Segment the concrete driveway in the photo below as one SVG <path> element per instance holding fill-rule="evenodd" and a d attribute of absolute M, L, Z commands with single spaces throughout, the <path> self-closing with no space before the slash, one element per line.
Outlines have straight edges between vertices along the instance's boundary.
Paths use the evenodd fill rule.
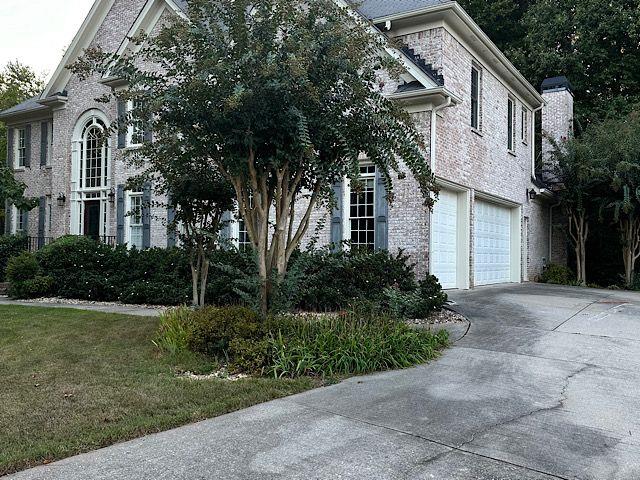
<path fill-rule="evenodd" d="M 414 369 L 351 379 L 338 385 L 275 401 L 211 420 L 111 447 L 16 475 L 15 479 L 342 479 L 528 480 L 535 479 L 639 479 L 640 471 L 640 294 L 535 285 L 521 285 L 452 293 L 458 309 L 473 321 L 468 334 L 434 363 Z"/>

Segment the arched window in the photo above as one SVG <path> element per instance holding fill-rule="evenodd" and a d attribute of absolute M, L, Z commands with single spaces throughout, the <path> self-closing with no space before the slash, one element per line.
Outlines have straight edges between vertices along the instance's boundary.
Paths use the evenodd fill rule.
<path fill-rule="evenodd" d="M 80 152 L 80 188 L 85 189 L 100 189 L 106 187 L 107 173 L 107 130 L 105 125 L 101 120 L 94 117 L 89 120 L 83 128 Z"/>

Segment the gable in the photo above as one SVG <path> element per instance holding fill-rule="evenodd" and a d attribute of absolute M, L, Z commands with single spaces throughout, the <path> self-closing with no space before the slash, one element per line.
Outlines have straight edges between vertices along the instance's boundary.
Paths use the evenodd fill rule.
<path fill-rule="evenodd" d="M 55 71 L 52 77 L 46 86 L 41 97 L 43 99 L 62 91 L 70 80 L 72 74 L 66 67 L 71 64 L 79 58 L 84 50 L 90 45 L 115 2 L 115 0 L 95 0 L 91 9 Z"/>

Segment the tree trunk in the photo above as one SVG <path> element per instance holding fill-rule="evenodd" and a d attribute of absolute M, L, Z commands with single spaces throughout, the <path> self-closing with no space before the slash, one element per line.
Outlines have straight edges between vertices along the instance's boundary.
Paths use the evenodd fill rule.
<path fill-rule="evenodd" d="M 202 266 L 200 278 L 200 293 L 199 306 L 204 308 L 206 297 L 206 291 L 208 280 L 208 276 L 210 264 L 210 260 L 205 256 Z"/>
<path fill-rule="evenodd" d="M 576 273 L 578 283 L 583 286 L 587 284 L 586 265 L 586 244 L 589 232 L 589 225 L 584 211 L 569 211 L 569 236 L 573 244 L 576 256 Z"/>
<path fill-rule="evenodd" d="M 640 256 L 640 217 L 633 216 L 620 221 L 620 228 L 623 242 L 623 247 L 622 251 L 625 270 L 625 279 L 626 287 L 630 288 L 634 282 L 635 266 L 637 261 Z"/>

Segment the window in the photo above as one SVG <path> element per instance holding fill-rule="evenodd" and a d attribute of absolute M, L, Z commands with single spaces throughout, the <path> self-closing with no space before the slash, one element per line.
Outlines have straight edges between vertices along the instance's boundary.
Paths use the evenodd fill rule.
<path fill-rule="evenodd" d="M 47 142 L 48 146 L 47 151 L 46 166 L 51 166 L 52 162 L 53 142 L 53 122 L 49 122 L 48 124 L 47 133 Z"/>
<path fill-rule="evenodd" d="M 251 241 L 248 232 L 245 220 L 239 217 L 238 224 L 238 246 L 239 250 L 244 252 L 250 250 L 252 247 Z M 249 208 L 252 209 L 253 207 L 253 196 L 250 192 L 249 197 Z"/>
<path fill-rule="evenodd" d="M 477 130 L 481 130 L 481 77 L 480 70 L 474 66 L 471 71 L 471 127 Z"/>
<path fill-rule="evenodd" d="M 106 139 L 104 135 L 106 128 L 100 120 L 94 118 L 86 124 L 82 135 L 81 158 L 81 188 L 101 188 L 106 186 L 107 166 L 107 150 Z"/>
<path fill-rule="evenodd" d="M 127 147 L 137 147 L 142 145 L 144 141 L 144 122 L 137 118 L 133 118 L 132 123 L 128 126 L 127 139 Z M 135 116 L 137 110 L 141 108 L 141 103 L 138 101 L 129 100 L 128 105 L 128 109 L 131 114 Z"/>
<path fill-rule="evenodd" d="M 507 127 L 508 143 L 507 141 L 508 150 L 513 153 L 515 150 L 515 132 L 516 130 L 515 125 L 516 121 L 515 114 L 515 101 L 510 97 L 508 100 L 508 123 Z"/>
<path fill-rule="evenodd" d="M 130 248 L 136 248 L 139 250 L 143 250 L 143 198 L 142 193 L 137 192 L 129 194 L 128 217 L 128 222 L 129 238 L 128 244 Z"/>
<path fill-rule="evenodd" d="M 244 252 L 250 250 L 252 245 L 249 236 L 245 221 L 241 218 L 238 223 L 239 232 L 238 233 L 238 246 L 239 250 Z"/>
<path fill-rule="evenodd" d="M 16 212 L 15 234 L 19 235 L 20 234 L 26 234 L 28 230 L 28 210 L 20 210 L 16 209 L 15 214 Z"/>
<path fill-rule="evenodd" d="M 17 129 L 17 135 L 15 149 L 16 167 L 21 168 L 25 167 L 26 163 L 26 128 Z"/>
<path fill-rule="evenodd" d="M 365 165 L 360 167 L 360 184 L 350 189 L 350 214 L 349 218 L 350 226 L 350 241 L 353 248 L 359 248 L 371 250 L 375 247 L 375 177 L 376 169 L 375 165 Z"/>
<path fill-rule="evenodd" d="M 521 115 L 521 139 L 524 144 L 528 144 L 529 136 L 529 110 L 523 105 Z"/>

